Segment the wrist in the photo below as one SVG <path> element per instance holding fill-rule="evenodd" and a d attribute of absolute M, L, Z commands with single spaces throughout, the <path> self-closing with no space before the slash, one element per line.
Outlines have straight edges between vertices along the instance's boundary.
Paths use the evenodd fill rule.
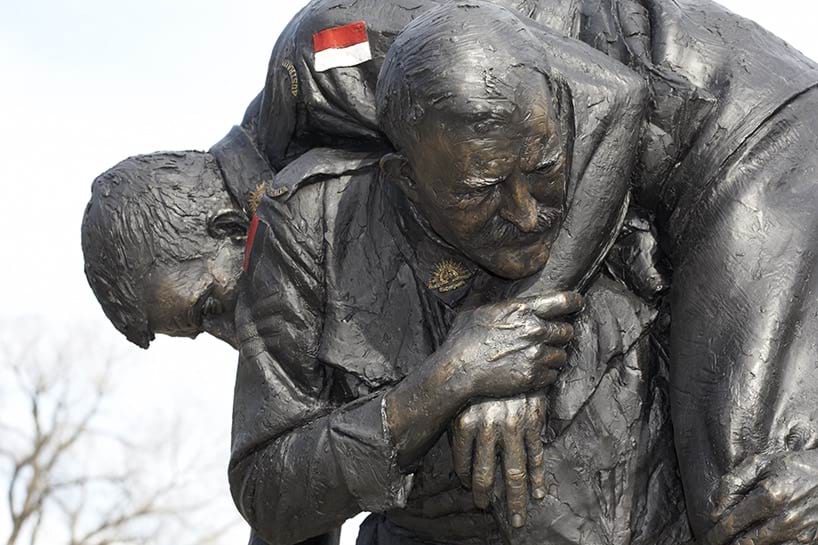
<path fill-rule="evenodd" d="M 466 386 L 467 380 L 463 377 L 459 377 L 452 370 L 453 366 L 445 359 L 431 356 L 437 358 L 408 376 L 391 391 L 384 396 L 386 409 L 395 415 L 399 411 L 403 418 L 416 418 L 426 420 L 432 415 L 437 418 L 451 419 L 470 398 L 469 390 Z M 423 425 L 423 422 L 413 422 L 412 425 Z"/>
<path fill-rule="evenodd" d="M 443 410 L 449 410 L 454 417 L 471 399 L 477 396 L 473 377 L 465 371 L 466 367 L 460 361 L 460 356 L 451 354 L 447 352 L 438 352 L 431 357 L 432 361 L 426 374 L 424 388 L 428 390 L 434 398 L 433 403 Z"/>
<path fill-rule="evenodd" d="M 426 363 L 383 396 L 385 424 L 397 450 L 401 467 L 408 467 L 424 454 L 454 418 L 469 398 L 462 390 L 454 386 L 457 382 L 452 380 L 449 362 L 434 355 Z"/>

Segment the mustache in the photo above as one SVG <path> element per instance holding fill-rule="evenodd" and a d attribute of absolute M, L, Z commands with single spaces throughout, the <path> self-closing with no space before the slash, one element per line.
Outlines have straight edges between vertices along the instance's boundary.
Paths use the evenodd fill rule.
<path fill-rule="evenodd" d="M 538 206 L 537 213 L 537 222 L 533 229 L 524 231 L 512 223 L 497 215 L 491 221 L 486 227 L 483 238 L 486 242 L 486 246 L 492 246 L 501 245 L 507 242 L 514 242 L 526 237 L 539 234 L 544 234 L 560 224 L 563 218 L 563 209 L 546 206 Z"/>

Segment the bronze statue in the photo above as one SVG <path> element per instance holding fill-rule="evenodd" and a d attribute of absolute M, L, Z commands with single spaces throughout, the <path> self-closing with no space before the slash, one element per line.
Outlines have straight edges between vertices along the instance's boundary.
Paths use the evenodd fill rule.
<path fill-rule="evenodd" d="M 375 512 L 362 529 L 363 542 L 536 542 L 571 539 L 599 542 L 638 542 L 638 529 L 653 528 L 652 543 L 686 538 L 681 501 L 673 512 L 645 510 L 633 499 L 673 494 L 672 464 L 666 464 L 669 489 L 649 490 L 637 469 L 648 466 L 656 448 L 670 441 L 668 424 L 650 426 L 642 413 L 656 398 L 643 351 L 653 315 L 637 298 L 603 281 L 593 282 L 575 339 L 565 317 L 579 309 L 577 296 L 552 291 L 522 299 L 508 297 L 515 280 L 544 274 L 543 269 L 586 276 L 567 262 L 594 263 L 597 251 L 617 236 L 633 155 L 618 152 L 637 138 L 644 84 L 600 53 L 537 28 L 532 32 L 518 16 L 490 4 L 440 5 L 408 26 L 392 46 L 380 74 L 377 102 L 380 125 L 397 150 L 369 168 L 338 177 L 293 184 L 285 194 L 262 200 L 248 243 L 248 266 L 236 316 L 242 355 L 237 382 L 231 481 L 237 505 L 256 531 L 270 543 L 291 543 L 331 529 L 362 509 Z M 476 400 L 538 392 L 556 382 L 547 410 L 534 407 L 531 420 L 479 439 L 472 458 L 465 424 L 452 429 L 452 448 L 444 432 L 457 414 Z M 563 100 L 568 95 L 602 105 L 593 115 L 576 116 Z M 603 69 L 581 81 L 570 80 L 577 58 L 590 59 Z M 485 511 L 494 497 L 495 443 L 500 441 L 503 472 L 492 517 Z M 588 245 L 577 221 L 591 211 L 595 221 L 586 220 L 588 234 L 603 231 L 606 239 Z M 615 166 L 601 191 L 596 171 L 598 159 Z M 569 368 L 558 382 L 555 370 L 567 360 L 561 346 L 573 339 Z M 618 466 L 611 488 L 592 477 Z M 575 140 L 568 126 L 599 137 L 593 142 Z M 460 478 L 470 475 L 467 489 L 457 477 L 453 454 L 461 456 Z M 595 458 L 577 455 L 578 444 L 598 454 Z M 548 42 L 561 45 L 559 52 L 546 56 Z M 578 156 L 590 158 L 584 168 L 573 167 Z M 597 200 L 585 198 L 590 187 L 596 188 Z"/>
<path fill-rule="evenodd" d="M 816 523 L 813 392 L 812 369 L 810 283 L 811 166 L 814 65 L 763 31 L 705 1 L 540 1 L 501 3 L 518 12 L 541 52 L 553 133 L 559 136 L 568 200 L 527 215 L 535 235 L 542 235 L 567 213 L 561 236 L 539 237 L 539 245 L 504 254 L 503 244 L 491 248 L 503 269 L 470 242 L 480 239 L 467 223 L 481 220 L 474 212 L 451 213 L 438 193 L 416 194 L 427 206 L 410 207 L 419 225 L 404 248 L 428 289 L 440 289 L 444 306 L 475 312 L 484 304 L 575 288 L 587 294 L 588 305 L 577 321 L 578 334 L 568 349 L 569 362 L 586 354 L 585 344 L 613 321 L 583 337 L 606 304 L 648 312 L 650 320 L 636 319 L 624 330 L 639 337 L 651 331 L 651 363 L 629 365 L 646 373 L 633 383 L 642 407 L 655 407 L 654 420 L 632 419 L 631 426 L 648 425 L 647 450 L 631 456 L 613 449 L 624 460 L 648 460 L 656 470 L 648 487 L 621 475 L 608 481 L 635 491 L 632 503 L 600 502 L 585 515 L 556 500 L 565 494 L 581 504 L 581 493 L 595 491 L 594 483 L 566 492 L 548 490 L 569 475 L 541 471 L 564 460 L 565 438 L 554 433 L 580 416 L 569 409 L 581 396 L 570 366 L 549 393 L 474 404 L 449 427 L 451 469 L 473 488 L 472 506 L 493 504 L 494 518 L 485 522 L 507 540 L 544 542 L 677 543 L 687 536 L 666 415 L 665 364 L 671 370 L 673 421 L 691 527 L 703 543 L 761 543 L 812 542 Z M 408 23 L 446 1 L 315 1 L 309 4 L 282 35 L 271 59 L 267 85 L 241 125 L 211 151 L 228 179 L 234 206 L 250 213 L 261 193 L 285 209 L 310 187 L 378 176 L 398 188 L 407 165 L 434 172 L 431 162 L 407 160 L 405 124 L 419 114 L 414 104 L 393 130 L 376 114 L 389 100 L 375 100 L 386 52 Z M 436 531 L 430 521 L 444 513 L 418 483 L 408 509 L 369 520 L 361 539 L 416 539 L 421 528 L 439 538 L 454 525 Z M 313 36 L 363 20 L 371 58 L 354 65 L 315 70 Z M 659 301 L 660 320 L 654 325 L 652 303 L 642 308 L 624 291 L 615 304 L 597 294 L 614 289 L 600 280 L 599 265 L 647 301 Z M 426 235 L 467 258 L 417 259 L 436 248 L 412 249 Z M 601 88 L 624 77 L 629 93 L 597 102 L 582 86 Z M 518 284 L 483 281 L 479 271 L 515 279 L 547 260 L 544 272 Z M 355 389 L 373 388 L 364 368 L 351 373 L 366 385 L 329 393 L 325 402 L 356 398 Z M 465 146 L 438 161 L 438 171 L 451 172 L 449 160 L 480 155 L 479 146 Z M 289 532 L 285 525 L 263 523 L 262 533 L 278 541 Z M 547 421 L 545 443 L 533 441 L 529 432 L 539 419 Z M 337 337 L 353 354 L 358 336 L 340 327 Z M 445 87 L 452 80 L 437 74 L 422 85 Z M 418 494 L 425 500 L 418 520 L 410 519 Z M 633 198 L 626 220 L 627 185 L 608 181 L 632 182 Z M 416 137 L 434 158 L 439 143 Z M 617 521 L 629 508 L 641 514 L 624 525 Z M 645 348 L 637 343 L 628 357 L 640 362 Z M 330 356 L 349 359 L 349 354 L 329 343 Z M 471 68 L 478 55 L 473 50 L 458 68 Z M 255 236 L 272 237 L 262 218 Z M 531 62 L 520 50 L 508 65 Z M 439 208 L 433 221 L 414 211 Z M 606 58 L 560 34 L 582 41 L 610 57 Z M 594 465 L 577 455 L 573 469 Z M 447 127 L 471 112 L 461 107 Z M 108 286 L 95 290 L 105 307 Z M 347 370 L 322 359 L 336 375 Z M 599 516 L 613 505 L 619 510 L 614 517 Z M 301 537 L 331 528 L 320 524 Z M 371 158 L 386 155 L 380 170 Z M 194 281 L 191 273 L 178 282 L 183 286 Z M 592 451 L 593 439 L 576 443 Z M 521 218 L 499 217 L 512 226 Z M 487 455 L 500 445 L 500 459 Z M 547 133 L 546 122 L 532 132 Z M 672 279 L 670 296 L 661 297 Z M 491 469 L 500 460 L 496 480 Z M 521 465 L 521 452 L 532 459 Z"/>

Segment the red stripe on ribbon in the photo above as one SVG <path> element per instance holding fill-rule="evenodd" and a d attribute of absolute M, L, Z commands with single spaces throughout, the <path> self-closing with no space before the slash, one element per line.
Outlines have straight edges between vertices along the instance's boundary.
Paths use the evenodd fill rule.
<path fill-rule="evenodd" d="M 248 232 L 243 263 L 243 269 L 245 272 L 249 269 L 250 259 L 255 238 L 259 224 L 259 219 L 257 214 L 254 214 L 249 227 Z"/>
<path fill-rule="evenodd" d="M 315 33 L 313 37 L 315 53 L 329 49 L 339 49 L 348 47 L 362 43 L 368 42 L 368 37 L 366 25 L 365 21 L 359 21 L 347 25 L 328 29 Z"/>

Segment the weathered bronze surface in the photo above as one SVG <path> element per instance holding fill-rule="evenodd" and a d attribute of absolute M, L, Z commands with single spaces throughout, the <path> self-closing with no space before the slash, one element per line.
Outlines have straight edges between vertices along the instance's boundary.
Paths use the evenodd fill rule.
<path fill-rule="evenodd" d="M 373 513 L 360 529 L 359 544 L 484 543 L 535 544 L 771 544 L 818 543 L 818 311 L 815 287 L 818 67 L 772 35 L 707 0 L 313 0 L 292 20 L 274 47 L 265 88 L 248 109 L 244 121 L 207 153 L 174 153 L 131 158 L 98 178 L 82 227 L 87 276 L 108 317 L 129 339 L 146 348 L 155 333 L 191 336 L 206 331 L 240 348 L 230 480 L 237 506 L 262 541 L 272 544 L 334 543 L 340 523 L 363 510 Z"/>

